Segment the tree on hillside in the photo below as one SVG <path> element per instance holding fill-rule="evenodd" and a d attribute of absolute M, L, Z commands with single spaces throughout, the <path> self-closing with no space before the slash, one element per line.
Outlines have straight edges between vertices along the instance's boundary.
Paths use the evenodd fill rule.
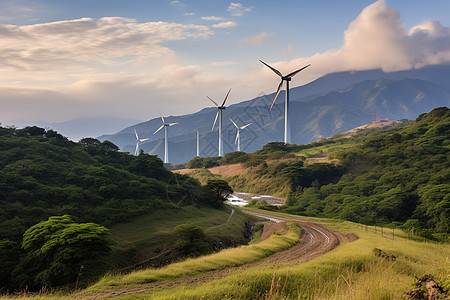
<path fill-rule="evenodd" d="M 207 184 L 205 186 L 210 195 L 209 202 L 212 206 L 216 207 L 220 207 L 227 199 L 229 195 L 233 194 L 233 189 L 229 186 L 227 182 L 223 180 L 219 180 L 211 179 L 213 180 L 208 180 Z"/>
<path fill-rule="evenodd" d="M 206 241 L 206 237 L 204 233 L 203 229 L 194 224 L 181 224 L 173 228 L 177 237 L 176 247 L 185 254 L 195 256 L 202 255 L 210 252 L 209 246 Z"/>
<path fill-rule="evenodd" d="M 28 286 L 38 288 L 42 286 L 52 287 L 74 282 L 81 265 L 89 264 L 89 261 L 109 252 L 111 245 L 116 243 L 111 237 L 109 230 L 102 226 L 92 223 L 75 223 L 68 214 L 63 216 L 54 216 L 29 228 L 23 236 L 22 248 L 26 251 L 26 255 L 20 263 L 13 273 L 16 277 L 20 287 Z"/>

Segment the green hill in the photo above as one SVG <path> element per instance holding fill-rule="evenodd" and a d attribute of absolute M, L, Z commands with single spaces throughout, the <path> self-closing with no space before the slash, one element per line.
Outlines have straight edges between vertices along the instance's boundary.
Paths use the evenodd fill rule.
<path fill-rule="evenodd" d="M 373 225 L 378 224 L 401 226 L 412 233 L 432 238 L 445 239 L 450 231 L 450 110 L 445 107 L 439 107 L 428 113 L 420 115 L 415 121 L 404 121 L 393 127 L 381 130 L 373 129 L 362 129 L 345 138 L 341 135 L 306 145 L 286 145 L 282 143 L 269 143 L 259 150 L 249 154 L 235 152 L 229 153 L 216 163 L 241 163 L 248 168 L 241 175 L 225 178 L 235 190 L 244 192 L 261 193 L 287 197 L 287 201 L 281 209 L 286 212 L 309 216 L 331 217 Z M 187 165 L 199 164 L 199 158 Z"/>
<path fill-rule="evenodd" d="M 86 138 L 77 143 L 71 141 L 54 131 L 35 127 L 20 129 L 0 127 L 0 290 L 26 287 L 39 288 L 50 275 L 41 273 L 44 266 L 55 263 L 55 259 L 45 260 L 56 255 L 67 262 L 68 254 L 54 252 L 52 246 L 65 241 L 57 239 L 64 236 L 72 248 L 76 244 L 82 249 L 85 242 L 93 242 L 95 232 L 103 235 L 98 237 L 112 245 L 107 236 L 109 231 L 92 223 L 110 227 L 114 224 L 131 222 L 139 216 L 152 214 L 177 216 L 177 212 L 187 207 L 197 207 L 200 211 L 189 210 L 194 217 L 208 216 L 202 226 L 215 226 L 228 218 L 229 211 L 225 210 L 218 204 L 216 195 L 209 186 L 202 186 L 194 179 L 168 171 L 157 157 L 141 153 L 137 156 L 119 152 L 118 147 L 108 141 L 101 142 L 91 138 Z M 130 256 L 123 261 L 109 263 L 110 268 L 143 260 L 142 252 L 134 251 L 136 245 L 119 239 L 119 244 L 115 246 L 116 259 L 121 260 L 120 255 Z M 104 271 L 108 266 L 100 266 L 101 260 L 84 261 L 80 258 L 72 258 L 72 268 L 79 269 L 81 264 L 86 264 L 83 273 L 85 277 Z M 28 233 L 28 238 L 33 240 L 29 247 L 22 243 L 22 238 L 27 229 L 42 221 L 46 221 Z M 178 215 L 177 222 L 192 221 L 192 219 Z M 52 265 L 54 269 L 65 270 L 66 265 Z M 71 217 L 57 218 L 48 218 L 70 214 Z M 233 225 L 243 227 L 245 222 L 241 217 L 241 223 Z M 68 237 L 68 233 L 75 237 L 71 243 Z M 130 255 L 136 252 L 141 256 L 137 258 Z M 134 223 L 134 229 L 138 230 L 143 229 Z M 65 283 L 74 282 L 76 278 L 72 278 Z M 84 234 L 85 238 L 81 242 L 79 238 Z M 234 228 L 235 234 L 242 232 Z M 243 241 L 235 238 L 237 244 Z M 63 281 L 57 281 L 56 285 L 60 285 Z M 126 239 L 130 234 L 121 237 Z M 173 226 L 180 224 L 172 222 Z"/>

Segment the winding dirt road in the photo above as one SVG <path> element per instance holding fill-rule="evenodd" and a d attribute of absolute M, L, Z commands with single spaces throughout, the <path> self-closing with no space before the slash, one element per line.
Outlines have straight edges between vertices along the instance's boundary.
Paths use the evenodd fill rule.
<path fill-rule="evenodd" d="M 191 284 L 218 279 L 258 266 L 266 264 L 273 264 L 288 263 L 297 264 L 308 261 L 325 253 L 330 251 L 338 246 L 341 242 L 357 240 L 357 235 L 351 234 L 346 235 L 331 230 L 319 223 L 299 220 L 271 215 L 270 212 L 264 213 L 258 213 L 242 209 L 246 213 L 262 217 L 266 217 L 286 222 L 296 222 L 303 229 L 301 235 L 301 242 L 287 250 L 281 252 L 255 263 L 248 264 L 238 267 L 216 271 L 200 276 L 176 280 L 169 282 L 150 284 L 141 287 L 128 289 L 117 291 L 111 291 L 104 293 L 92 295 L 86 295 L 78 298 L 99 299 L 146 293 L 157 288 L 169 287 L 182 284 Z"/>
<path fill-rule="evenodd" d="M 350 241 L 357 239 L 355 235 L 350 234 L 346 235 L 331 230 L 319 223 L 307 221 L 302 221 L 297 219 L 274 216 L 269 213 L 258 213 L 242 209 L 245 213 L 257 216 L 270 218 L 288 222 L 295 222 L 303 229 L 301 237 L 301 242 L 287 250 L 274 255 L 256 264 L 283 263 L 297 263 L 305 262 L 330 251 L 338 246 L 341 242 Z"/>

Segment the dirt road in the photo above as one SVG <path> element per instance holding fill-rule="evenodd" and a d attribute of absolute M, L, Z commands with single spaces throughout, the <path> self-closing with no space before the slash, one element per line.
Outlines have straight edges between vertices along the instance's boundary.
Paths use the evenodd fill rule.
<path fill-rule="evenodd" d="M 303 221 L 296 219 L 280 217 L 269 214 L 271 213 L 257 213 L 243 209 L 244 212 L 250 214 L 263 217 L 268 217 L 288 222 L 289 221 L 296 222 L 303 229 L 300 243 L 287 250 L 274 255 L 256 264 L 281 263 L 296 263 L 296 264 L 310 260 L 335 248 L 343 241 L 352 241 L 358 238 L 353 234 L 345 235 L 331 230 L 321 224 L 315 222 Z"/>
<path fill-rule="evenodd" d="M 242 266 L 229 269 L 216 271 L 200 276 L 176 280 L 169 282 L 150 284 L 141 287 L 116 291 L 107 292 L 90 296 L 82 296 L 79 298 L 99 299 L 110 298 L 128 295 L 139 294 L 145 293 L 157 288 L 169 287 L 182 284 L 191 284 L 218 279 L 258 266 L 265 264 L 271 264 L 288 263 L 297 264 L 308 261 L 325 253 L 330 251 L 339 245 L 342 241 L 352 241 L 358 238 L 353 234 L 346 235 L 330 230 L 320 223 L 305 221 L 301 221 L 296 219 L 280 217 L 270 214 L 270 212 L 264 213 L 257 213 L 243 209 L 245 213 L 263 217 L 268 217 L 286 222 L 291 221 L 296 222 L 303 229 L 301 235 L 301 242 L 287 250 L 281 252 L 255 263 L 247 264 Z"/>

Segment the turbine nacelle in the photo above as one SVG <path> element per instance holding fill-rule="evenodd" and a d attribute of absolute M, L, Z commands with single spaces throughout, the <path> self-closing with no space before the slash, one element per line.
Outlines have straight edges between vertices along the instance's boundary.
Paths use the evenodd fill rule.
<path fill-rule="evenodd" d="M 283 81 L 284 81 L 288 82 L 292 80 L 292 77 L 296 75 L 296 74 L 310 66 L 310 64 L 307 65 L 293 72 L 292 72 L 285 76 L 283 76 L 281 72 L 274 68 L 269 65 L 261 60 L 259 61 L 269 68 L 281 78 L 281 81 L 277 89 L 277 91 L 274 99 L 270 108 L 271 110 L 281 90 L 282 84 L 283 86 Z"/>
<path fill-rule="evenodd" d="M 139 148 L 141 142 L 144 142 L 150 139 L 151 138 L 140 139 L 135 129 L 134 130 L 137 142 L 135 150 L 135 156 L 139 155 L 138 154 Z"/>
<path fill-rule="evenodd" d="M 235 140 L 235 144 L 238 143 L 238 151 L 240 151 L 240 130 L 241 130 L 247 127 L 253 123 L 251 123 L 247 124 L 240 127 L 230 118 L 230 120 L 237 129 L 236 139 Z"/>
<path fill-rule="evenodd" d="M 217 108 L 218 110 L 215 117 L 211 131 L 213 131 L 217 120 L 219 115 L 219 112 L 226 109 L 226 107 L 224 106 L 227 99 L 231 90 L 231 87 L 225 97 L 224 102 L 223 100 L 222 105 L 219 106 L 217 102 L 216 102 L 208 96 L 207 97 Z"/>
<path fill-rule="evenodd" d="M 230 88 L 223 101 L 221 105 L 220 105 L 208 96 L 206 97 L 218 108 L 215 118 L 211 131 L 213 131 L 216 123 L 218 118 L 219 120 L 219 140 L 218 155 L 222 157 L 222 112 L 225 108 L 225 104 L 231 90 L 231 88 Z"/>
<path fill-rule="evenodd" d="M 178 122 L 174 123 L 166 123 L 164 118 L 160 112 L 159 113 L 162 121 L 162 125 L 153 133 L 153 135 L 160 131 L 163 127 L 165 130 L 165 140 L 164 145 L 165 143 L 164 158 L 164 163 L 168 163 L 168 144 L 167 127 L 169 127 L 178 124 Z"/>
<path fill-rule="evenodd" d="M 283 76 L 281 72 L 261 60 L 259 61 L 269 68 L 281 78 L 281 82 L 279 84 L 273 101 L 270 107 L 270 111 L 271 110 L 281 90 L 284 80 L 286 83 L 286 92 L 285 109 L 284 128 L 285 126 L 284 135 L 284 143 L 286 144 L 291 142 L 290 134 L 289 115 L 288 110 L 289 112 L 289 83 L 291 80 L 291 78 L 301 71 L 305 69 L 311 65 L 309 64 L 295 71 L 290 73 L 285 76 Z"/>

